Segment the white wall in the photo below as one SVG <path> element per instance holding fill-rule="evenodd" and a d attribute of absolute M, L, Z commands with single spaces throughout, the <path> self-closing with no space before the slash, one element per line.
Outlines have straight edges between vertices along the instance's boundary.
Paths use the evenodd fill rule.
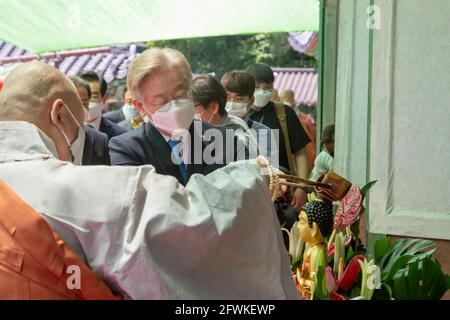
<path fill-rule="evenodd" d="M 366 11 L 370 1 L 342 0 L 340 4 L 336 114 L 336 170 L 360 186 L 367 181 L 377 179 L 378 183 L 371 192 L 369 202 L 369 232 L 377 233 L 444 239 L 450 240 L 450 0 L 376 0 L 373 4 L 379 8 L 381 28 L 373 31 L 373 47 L 369 46 L 368 28 L 364 25 L 368 18 Z M 370 68 L 369 53 L 372 58 L 372 68 Z"/>

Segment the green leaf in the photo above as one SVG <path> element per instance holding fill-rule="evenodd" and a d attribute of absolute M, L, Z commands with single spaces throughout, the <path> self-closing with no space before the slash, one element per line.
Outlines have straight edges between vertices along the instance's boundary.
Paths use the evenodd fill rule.
<path fill-rule="evenodd" d="M 417 239 L 418 241 L 415 245 L 410 248 L 409 251 L 413 254 L 424 251 L 424 250 L 428 250 L 434 247 L 435 247 L 435 242 L 431 240 L 425 240 Z"/>
<path fill-rule="evenodd" d="M 398 271 L 393 280 L 393 295 L 395 299 L 409 299 L 432 300 L 437 300 L 441 298 L 450 287 L 449 276 L 444 274 L 438 261 L 433 261 L 431 257 L 426 257 L 409 264 L 405 269 Z"/>
<path fill-rule="evenodd" d="M 359 237 L 360 229 L 360 219 L 357 220 L 357 221 L 353 223 L 350 227 L 351 232 L 353 233 L 356 239 Z M 363 209 L 364 208 L 360 209 L 363 210 Z"/>
<path fill-rule="evenodd" d="M 410 263 L 405 271 L 402 275 L 407 278 L 408 287 L 412 290 L 411 295 L 417 296 L 421 296 L 423 291 L 423 287 L 419 285 L 418 287 L 417 284 L 420 283 L 419 264 L 417 263 Z"/>
<path fill-rule="evenodd" d="M 383 285 L 388 293 L 389 295 L 389 300 L 393 298 L 392 289 L 387 283 L 384 283 Z"/>
<path fill-rule="evenodd" d="M 349 246 L 349 247 L 346 254 L 346 258 L 344 264 L 346 267 L 350 261 L 353 257 L 354 255 L 353 250 L 351 246 Z"/>
<path fill-rule="evenodd" d="M 431 299 L 439 293 L 436 292 L 443 290 L 439 284 L 440 276 L 443 275 L 440 266 L 436 265 L 430 258 L 428 258 L 415 263 L 419 264 L 422 270 L 422 276 L 424 276 L 421 282 L 423 288 L 422 293 L 422 299 Z"/>
<path fill-rule="evenodd" d="M 375 263 L 378 264 L 383 256 L 386 254 L 391 246 L 389 237 L 384 237 L 386 238 L 378 239 L 376 242 L 374 246 L 374 253 Z"/>
<path fill-rule="evenodd" d="M 384 282 L 383 284 L 382 282 L 380 289 L 375 289 L 372 297 L 372 300 L 391 300 L 393 299 L 392 294 L 392 289 L 388 283 Z"/>
<path fill-rule="evenodd" d="M 430 249 L 432 243 L 434 246 L 434 241 L 419 239 L 404 239 L 395 241 L 393 245 L 387 251 L 381 259 L 378 264 L 383 271 L 389 271 L 392 267 L 397 259 L 404 255 L 409 255 L 413 256 L 413 261 L 419 260 L 428 256 L 430 256 L 434 249 Z"/>
<path fill-rule="evenodd" d="M 363 199 L 364 200 L 367 194 L 374 185 L 376 184 L 377 180 L 372 180 L 374 181 L 371 181 L 364 186 L 361 190 L 362 195 Z"/>
<path fill-rule="evenodd" d="M 385 279 L 382 279 L 382 281 L 384 280 L 388 281 L 393 278 L 397 271 L 405 267 L 407 264 L 413 257 L 412 255 L 404 255 L 397 258 L 389 269 L 389 271 Z"/>
<path fill-rule="evenodd" d="M 314 291 L 313 298 L 315 300 L 329 300 L 330 296 L 330 294 L 327 289 L 326 284 L 325 270 L 324 266 L 319 266 L 317 272 L 315 276 L 315 279 L 316 287 Z"/>
<path fill-rule="evenodd" d="M 350 298 L 352 298 L 359 297 L 361 293 L 361 289 L 360 286 L 355 286 L 351 291 Z"/>
<path fill-rule="evenodd" d="M 401 277 L 395 280 L 394 283 L 393 289 L 395 293 L 395 298 L 400 300 L 404 300 L 409 298 L 412 299 L 414 298 L 413 293 L 414 292 L 410 292 L 407 281 L 407 278 L 403 277 Z"/>
<path fill-rule="evenodd" d="M 295 271 L 298 269 L 296 268 L 300 268 L 301 264 L 301 261 L 299 260 L 293 264 L 292 267 L 292 271 L 296 272 Z"/>

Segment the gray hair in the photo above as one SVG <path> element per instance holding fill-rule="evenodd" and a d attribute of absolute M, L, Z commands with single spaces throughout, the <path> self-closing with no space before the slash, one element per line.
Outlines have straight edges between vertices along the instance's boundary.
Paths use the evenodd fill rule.
<path fill-rule="evenodd" d="M 181 78 L 184 82 L 188 90 L 192 81 L 192 73 L 190 65 L 183 54 L 177 50 L 169 48 L 158 48 L 156 47 L 145 50 L 137 59 L 133 60 L 128 69 L 127 84 L 132 96 L 138 99 L 142 99 L 142 87 L 146 77 L 161 70 L 174 68 L 178 71 Z"/>

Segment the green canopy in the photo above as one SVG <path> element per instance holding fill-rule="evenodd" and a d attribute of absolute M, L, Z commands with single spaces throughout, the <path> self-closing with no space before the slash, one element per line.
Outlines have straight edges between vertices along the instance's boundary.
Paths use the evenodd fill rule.
<path fill-rule="evenodd" d="M 298 31 L 319 31 L 319 0 L 0 0 L 0 39 L 7 41 L 36 53 L 103 46 L 107 45 L 158 40 L 238 34 Z"/>

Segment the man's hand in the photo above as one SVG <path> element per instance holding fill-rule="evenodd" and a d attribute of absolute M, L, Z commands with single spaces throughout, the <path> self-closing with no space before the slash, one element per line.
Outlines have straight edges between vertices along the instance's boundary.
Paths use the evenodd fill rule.
<path fill-rule="evenodd" d="M 297 188 L 294 193 L 292 199 L 291 205 L 296 208 L 296 209 L 299 213 L 300 211 L 305 203 L 306 203 L 308 199 L 307 194 L 305 191 L 300 188 Z"/>

